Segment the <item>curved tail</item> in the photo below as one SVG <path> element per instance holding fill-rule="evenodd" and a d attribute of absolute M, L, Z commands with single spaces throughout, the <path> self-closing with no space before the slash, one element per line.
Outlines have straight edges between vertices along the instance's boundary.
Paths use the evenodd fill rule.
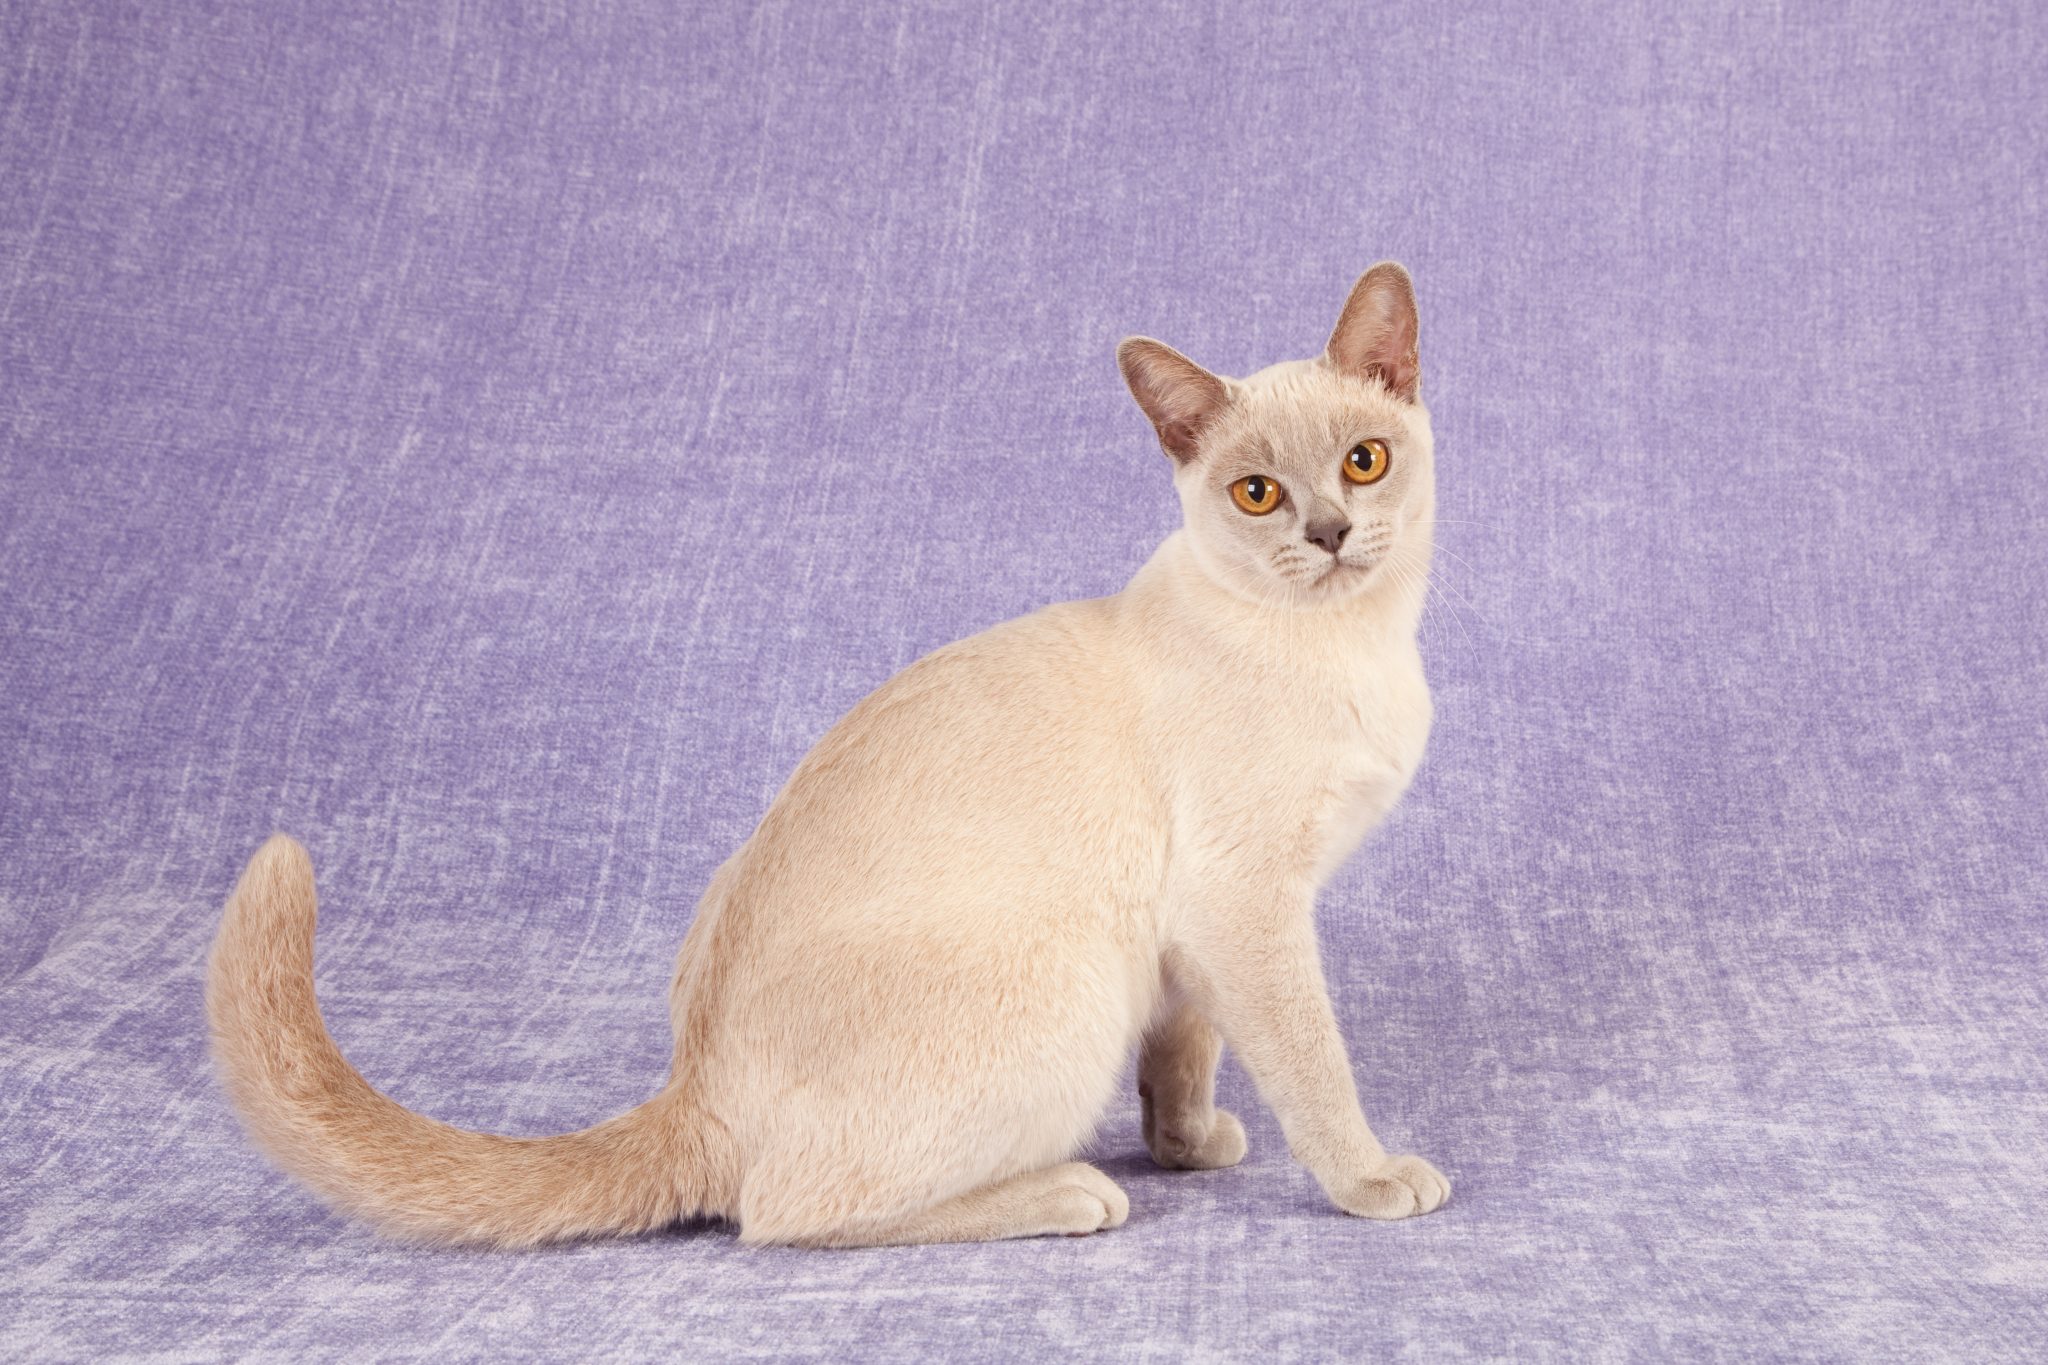
<path fill-rule="evenodd" d="M 703 1182 L 697 1136 L 673 1089 L 618 1117 L 576 1133 L 541 1139 L 508 1138 L 464 1131 L 411 1112 L 371 1087 L 338 1051 L 318 1012 L 312 974 L 316 903 L 312 864 L 301 845 L 280 833 L 254 854 L 229 900 L 211 954 L 206 996 L 215 1056 L 227 1090 L 253 1138 L 274 1160 L 340 1210 L 365 1217 L 390 1232 L 413 1238 L 520 1246 L 580 1235 L 644 1231 L 697 1212 Z"/>

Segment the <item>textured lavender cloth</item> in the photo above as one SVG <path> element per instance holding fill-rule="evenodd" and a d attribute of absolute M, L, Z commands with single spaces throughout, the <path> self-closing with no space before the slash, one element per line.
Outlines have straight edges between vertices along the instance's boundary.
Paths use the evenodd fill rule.
<path fill-rule="evenodd" d="M 2027 7 L 1625 5 L 1575 14 L 1311 5 L 1286 14 L 1108 7 L 443 6 L 11 2 L 0 11 L 0 1284 L 0 1351 L 11 1357 L 930 1356 L 945 1359 L 2026 1357 L 2048 1334 L 2048 1025 L 2042 989 L 2048 396 L 2043 21 Z M 529 1135 L 585 1125 L 651 1093 L 666 1065 L 666 974 L 700 890 L 819 732 L 920 652 L 1050 600 L 1114 591 L 1176 518 L 1165 467 L 1112 368 L 1114 341 L 1144 330 L 1232 373 L 1316 350 L 1352 277 L 1379 255 L 1414 268 L 1440 449 L 1445 587 L 1426 634 L 1439 723 L 1418 787 L 1325 898 L 1326 960 L 1369 1110 L 1387 1141 L 1438 1160 L 1458 1194 L 1426 1221 L 1372 1226 L 1331 1211 L 1234 1068 L 1224 1083 L 1253 1140 L 1241 1169 L 1177 1176 L 1149 1167 L 1129 1103 L 1109 1116 L 1098 1150 L 1135 1205 L 1128 1227 L 1090 1239 L 829 1254 L 745 1251 L 719 1229 L 513 1255 L 401 1248 L 331 1216 L 252 1153 L 208 1076 L 198 982 L 216 911 L 244 857 L 277 827 L 309 842 L 323 880 L 320 991 L 341 1044 L 378 1086 L 448 1121 Z"/>

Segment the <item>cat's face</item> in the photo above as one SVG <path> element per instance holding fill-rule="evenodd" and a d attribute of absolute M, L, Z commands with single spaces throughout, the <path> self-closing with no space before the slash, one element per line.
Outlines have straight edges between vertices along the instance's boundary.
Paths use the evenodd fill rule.
<path fill-rule="evenodd" d="M 1124 376 L 1175 463 L 1188 543 L 1206 574 L 1240 597 L 1306 607 L 1349 601 L 1381 582 L 1423 572 L 1434 504 L 1431 431 L 1418 391 L 1415 308 L 1407 274 L 1386 262 L 1365 274 L 1354 288 L 1324 357 L 1276 365 L 1242 380 L 1214 376 L 1159 342 L 1134 337 L 1118 349 Z"/>

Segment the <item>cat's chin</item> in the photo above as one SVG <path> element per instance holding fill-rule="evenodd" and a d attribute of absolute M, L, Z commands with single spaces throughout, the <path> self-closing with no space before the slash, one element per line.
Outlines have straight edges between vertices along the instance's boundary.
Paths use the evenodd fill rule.
<path fill-rule="evenodd" d="M 1385 560 L 1381 557 L 1364 563 L 1340 561 L 1332 563 L 1298 592 L 1310 601 L 1325 603 L 1348 602 L 1365 593 L 1377 580 L 1378 572 Z"/>
<path fill-rule="evenodd" d="M 1307 610 L 1337 607 L 1351 603 L 1366 595 L 1380 580 L 1379 571 L 1385 562 L 1383 558 L 1362 564 L 1343 562 L 1332 563 L 1318 574 L 1297 578 L 1271 578 L 1252 584 L 1229 586 L 1233 594 L 1265 605 Z"/>

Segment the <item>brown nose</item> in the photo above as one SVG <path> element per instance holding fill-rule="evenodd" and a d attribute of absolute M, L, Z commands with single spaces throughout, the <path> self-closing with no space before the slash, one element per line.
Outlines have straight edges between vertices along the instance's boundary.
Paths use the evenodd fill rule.
<path fill-rule="evenodd" d="M 1333 555 L 1337 554 L 1351 526 L 1346 519 L 1311 521 L 1306 527 L 1304 533 L 1306 540 Z"/>

